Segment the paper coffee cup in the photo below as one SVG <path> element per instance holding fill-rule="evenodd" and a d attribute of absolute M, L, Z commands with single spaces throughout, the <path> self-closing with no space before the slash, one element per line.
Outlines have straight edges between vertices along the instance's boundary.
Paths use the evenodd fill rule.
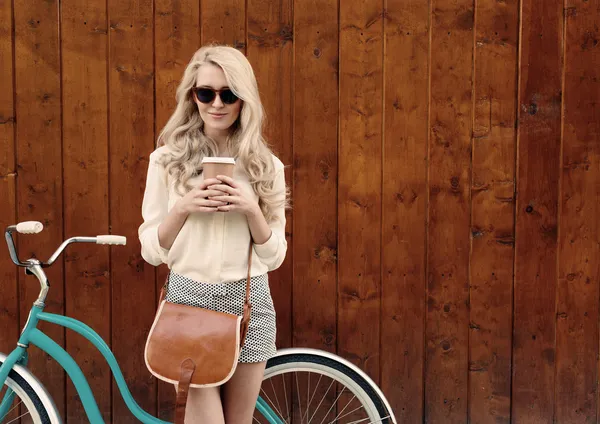
<path fill-rule="evenodd" d="M 233 179 L 233 172 L 235 164 L 235 159 L 231 157 L 204 157 L 202 161 L 203 171 L 203 176 L 204 180 L 211 178 L 215 178 L 219 175 L 226 175 Z"/>

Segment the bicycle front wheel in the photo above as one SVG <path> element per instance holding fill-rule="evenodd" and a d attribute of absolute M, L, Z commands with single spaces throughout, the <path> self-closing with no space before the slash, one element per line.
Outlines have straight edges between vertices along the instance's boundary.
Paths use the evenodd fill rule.
<path fill-rule="evenodd" d="M 50 419 L 51 414 L 48 413 L 40 396 L 24 375 L 13 368 L 0 391 L 0 424 L 18 423 L 49 424 L 53 424 L 58 422 Z"/>
<path fill-rule="evenodd" d="M 324 352 L 305 349 L 288 349 L 289 353 L 282 353 L 268 361 L 261 388 L 259 404 L 262 403 L 268 411 L 277 417 L 266 417 L 257 409 L 254 418 L 254 423 L 317 424 L 343 424 L 395 423 L 395 419 L 385 399 L 378 388 L 369 378 L 346 361 Z"/>

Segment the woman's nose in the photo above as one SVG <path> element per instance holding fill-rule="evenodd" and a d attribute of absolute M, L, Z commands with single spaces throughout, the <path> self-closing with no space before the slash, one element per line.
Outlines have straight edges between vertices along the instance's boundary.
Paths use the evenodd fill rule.
<path fill-rule="evenodd" d="M 217 94 L 213 102 L 212 106 L 216 108 L 222 108 L 224 105 L 220 98 L 220 96 L 221 95 Z"/>

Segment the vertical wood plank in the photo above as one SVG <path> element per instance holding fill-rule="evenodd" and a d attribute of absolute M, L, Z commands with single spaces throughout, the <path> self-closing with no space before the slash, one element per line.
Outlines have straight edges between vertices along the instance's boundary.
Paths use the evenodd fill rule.
<path fill-rule="evenodd" d="M 387 0 L 385 5 L 384 38 L 384 135 L 382 170 L 382 264 L 381 387 L 389 400 L 399 422 L 423 422 L 423 396 L 425 288 L 425 258 L 428 116 L 429 8 L 427 3 L 419 0 Z"/>
<path fill-rule="evenodd" d="M 554 420 L 556 302 L 558 193 L 561 133 L 562 21 L 563 2 L 556 0 L 541 3 L 523 0 L 521 10 L 521 39 L 518 112 L 518 156 L 516 228 L 516 247 L 514 297 L 512 420 L 517 423 L 546 423 Z"/>
<path fill-rule="evenodd" d="M 253 68 L 257 80 L 261 98 L 266 114 L 264 136 L 274 152 L 287 167 L 285 173 L 288 187 L 293 186 L 293 153 L 292 120 L 293 25 L 292 0 L 265 1 L 261 0 L 247 0 L 247 56 Z M 286 214 L 286 233 L 288 248 L 286 259 L 279 269 L 269 273 L 269 284 L 275 307 L 277 318 L 277 345 L 278 349 L 292 346 L 292 299 L 293 277 L 293 210 L 288 210 Z M 294 403 L 294 387 L 291 381 L 285 382 L 276 382 L 276 388 L 280 390 L 278 397 L 283 404 L 282 393 L 287 393 L 286 405 Z M 273 387 L 266 383 L 262 388 L 268 396 Z M 261 422 L 267 422 L 256 412 L 255 417 Z"/>
<path fill-rule="evenodd" d="M 382 5 L 381 0 L 371 0 L 363 2 L 340 2 L 340 127 L 339 150 L 338 215 L 339 258 L 338 277 L 338 353 L 363 369 L 378 383 L 379 379 L 381 252 L 381 163 L 382 141 L 382 72 L 383 68 Z"/>
<path fill-rule="evenodd" d="M 337 190 L 338 90 L 339 49 L 338 32 L 338 0 L 313 0 L 308 2 L 294 1 L 294 26 L 293 137 L 294 172 L 293 177 L 294 209 L 302 212 L 295 215 L 293 225 L 293 239 L 292 344 L 296 346 L 317 348 L 335 352 L 337 347 L 337 222 Z M 327 395 L 319 389 L 325 405 L 331 405 L 335 396 Z M 292 422 L 300 422 L 300 412 L 298 407 L 293 407 Z M 292 398 L 294 406 L 302 401 L 295 389 Z"/>
<path fill-rule="evenodd" d="M 26 236 L 18 236 L 18 248 L 22 258 L 36 257 L 46 261 L 63 239 L 63 220 L 61 134 L 61 107 L 59 5 L 55 0 L 40 2 L 15 1 L 15 40 L 16 114 L 19 118 L 16 128 L 17 170 L 17 190 L 18 194 L 17 216 L 20 221 L 35 220 L 42 222 L 45 228 L 41 234 Z M 48 389 L 62 416 L 65 412 L 64 373 L 61 367 L 46 354 L 37 349 L 31 349 L 28 366 Z M 45 272 L 52 285 L 46 304 L 46 312 L 64 313 L 63 261 L 59 260 Z M 39 284 L 35 278 L 19 272 L 20 326 L 24 325 L 33 302 L 39 294 Z M 42 323 L 39 327 L 59 344 L 64 346 L 64 330 L 56 326 Z"/>
<path fill-rule="evenodd" d="M 242 51 L 245 51 L 246 43 L 246 11 L 245 4 L 246 0 L 201 0 L 201 39 L 203 44 L 216 43 L 230 45 Z"/>
<path fill-rule="evenodd" d="M 0 74 L 4 76 L 0 81 L 0 198 L 3 202 L 3 206 L 0 210 L 0 231 L 4 232 L 5 228 L 9 225 L 16 224 L 16 195 L 15 191 L 16 177 L 15 148 L 15 121 L 13 55 L 13 13 L 12 2 L 0 2 Z M 2 243 L 0 250 L 0 276 L 2 283 L 0 294 L 3 312 L 0 316 L 0 352 L 8 353 L 15 347 L 19 332 L 19 305 L 17 287 L 17 269 L 12 263 L 8 254 L 6 243 Z"/>
<path fill-rule="evenodd" d="M 176 105 L 175 98 L 176 90 L 183 76 L 183 73 L 193 54 L 200 46 L 198 27 L 200 8 L 198 0 L 155 0 L 155 42 L 154 46 L 156 67 L 156 134 L 160 132 L 173 112 Z"/>
<path fill-rule="evenodd" d="M 514 213 L 516 130 L 516 92 L 519 2 L 515 0 L 504 2 L 483 0 L 478 3 L 476 14 L 473 134 L 473 174 L 471 186 L 472 199 L 471 240 L 471 258 L 469 370 L 469 423 L 510 423 L 510 393 L 512 337 L 512 299 L 514 248 Z"/>
<path fill-rule="evenodd" d="M 469 252 L 470 200 L 470 178 L 472 115 L 472 100 L 473 23 L 474 13 L 472 1 L 433 0 L 431 4 L 431 59 L 429 169 L 429 221 L 427 245 L 428 259 L 428 284 L 426 328 L 425 417 L 426 422 L 462 423 L 467 421 L 468 339 Z"/>
<path fill-rule="evenodd" d="M 155 38 L 154 42 L 155 60 L 155 94 L 156 98 L 155 119 L 155 134 L 158 135 L 175 109 L 175 94 L 186 67 L 194 52 L 200 47 L 199 22 L 200 4 L 199 0 L 155 0 Z M 161 419 L 168 421 L 174 421 L 175 392 L 173 385 L 157 380 L 158 386 L 158 412 Z M 157 293 L 159 293 L 168 274 L 168 268 L 165 264 L 157 269 Z M 147 150 L 147 157 L 153 149 L 149 145 Z"/>
<path fill-rule="evenodd" d="M 336 303 L 337 281 L 336 274 L 337 252 L 337 136 L 338 101 L 338 0 L 313 0 L 294 3 L 294 20 L 295 36 L 293 128 L 294 138 L 293 152 L 294 156 L 294 209 L 304 211 L 295 215 L 293 225 L 293 334 L 292 342 L 294 346 L 318 348 L 336 352 Z"/>
<path fill-rule="evenodd" d="M 563 142 L 561 170 L 560 215 L 558 244 L 559 256 L 558 278 L 556 384 L 556 422 L 581 423 L 597 422 L 598 396 L 597 390 L 598 370 L 598 308 L 600 269 L 600 155 L 600 87 L 597 82 L 600 77 L 600 53 L 596 45 L 599 37 L 600 13 L 597 3 L 579 0 L 568 0 L 566 4 L 564 44 L 565 63 L 563 89 L 564 96 L 563 107 Z"/>
<path fill-rule="evenodd" d="M 14 84 L 13 13 L 12 2 L 8 1 L 0 3 L 0 73 L 5 77 L 0 80 L 0 198 L 3 202 L 3 206 L 0 210 L 0 231 L 4 231 L 6 227 L 16 223 L 16 195 L 15 130 Z M 0 352 L 8 353 L 15 347 L 19 334 L 19 304 L 17 278 L 17 267 L 13 265 L 4 242 L 0 250 L 0 276 L 3 285 L 0 291 L 0 297 L 3 301 L 0 319 Z M 17 407 L 13 412 L 4 417 L 6 421 L 18 419 L 20 411 Z M 0 397 L 6 392 L 0 388 Z"/>
<path fill-rule="evenodd" d="M 112 301 L 112 332 L 114 352 L 120 364 L 133 396 L 144 409 L 152 413 L 156 412 L 156 381 L 146 369 L 143 354 L 146 337 L 156 311 L 155 268 L 143 261 L 137 234 L 141 219 L 141 209 L 149 152 L 155 144 L 154 125 L 153 9 L 153 0 L 109 0 L 109 192 L 111 233 L 128 237 L 129 245 L 114 247 L 111 257 Z M 113 384 L 113 421 L 120 423 L 133 423 L 137 422 L 125 406 L 115 384 Z"/>
<path fill-rule="evenodd" d="M 257 79 L 262 102 L 266 112 L 265 138 L 281 161 L 287 166 L 291 165 L 293 160 L 292 129 L 292 91 L 291 82 L 293 45 L 292 40 L 292 0 L 280 0 L 276 2 L 266 2 L 262 0 L 248 0 L 248 38 L 247 55 Z M 286 259 L 280 268 L 268 276 L 277 314 L 277 348 L 290 347 L 292 338 L 291 316 L 292 308 L 292 238 L 291 231 L 293 224 L 291 210 L 286 213 L 286 229 L 288 245 L 288 253 Z M 286 178 L 288 186 L 292 185 L 293 168 L 286 168 Z"/>
<path fill-rule="evenodd" d="M 64 221 L 66 237 L 107 234 L 109 230 L 108 190 L 107 125 L 108 112 L 107 95 L 107 25 L 106 2 L 102 0 L 88 2 L 63 1 L 61 5 L 63 113 L 63 136 L 64 204 L 65 212 Z M 65 307 L 67 315 L 90 325 L 104 340 L 110 340 L 110 305 L 109 252 L 107 246 L 87 245 L 75 245 L 66 253 L 65 272 Z M 79 365 L 87 378 L 104 419 L 111 422 L 110 369 L 103 357 L 87 340 L 69 331 L 66 337 L 67 349 Z M 86 415 L 74 385 L 69 381 L 67 388 L 67 420 L 86 421 Z"/>

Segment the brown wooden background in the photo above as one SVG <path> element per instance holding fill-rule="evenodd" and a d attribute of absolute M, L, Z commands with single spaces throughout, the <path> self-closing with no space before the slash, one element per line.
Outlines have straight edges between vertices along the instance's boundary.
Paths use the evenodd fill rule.
<path fill-rule="evenodd" d="M 245 51 L 254 67 L 268 116 L 267 136 L 288 169 L 295 207 L 289 215 L 289 254 L 284 265 L 272 277 L 281 346 L 309 346 L 336 352 L 364 368 L 382 386 L 402 423 L 592 423 L 599 417 L 600 177 L 600 0 L 87 0 L 0 0 L 0 225 L 33 219 L 46 223 L 42 235 L 19 237 L 20 254 L 46 258 L 65 237 L 109 233 L 127 235 L 127 247 L 75 246 L 49 271 L 52 287 L 47 308 L 88 322 L 112 346 L 137 401 L 147 410 L 168 416 L 173 389 L 157 384 L 144 367 L 142 352 L 164 270 L 157 271 L 142 260 L 137 235 L 148 156 L 174 104 L 174 92 L 186 62 L 202 42 L 228 42 Z M 133 423 L 102 358 L 81 337 L 47 325 L 47 332 L 67 347 L 89 377 L 106 422 Z M 38 288 L 35 281 L 14 269 L 5 251 L 0 257 L 0 350 L 12 349 Z M 31 348 L 31 368 L 46 383 L 69 423 L 86 421 L 74 388 L 54 362 Z"/>

